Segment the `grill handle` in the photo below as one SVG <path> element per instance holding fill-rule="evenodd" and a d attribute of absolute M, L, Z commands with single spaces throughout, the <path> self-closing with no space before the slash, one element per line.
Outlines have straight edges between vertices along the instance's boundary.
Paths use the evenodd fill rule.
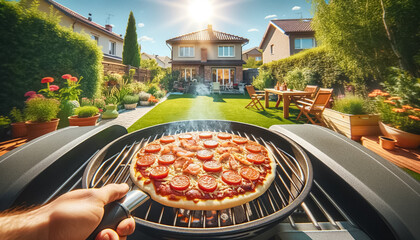
<path fill-rule="evenodd" d="M 99 232 L 106 228 L 110 228 L 115 230 L 120 222 L 125 219 L 130 217 L 130 212 L 147 201 L 150 197 L 142 191 L 138 190 L 133 190 L 128 193 L 123 199 L 116 201 L 110 203 L 104 206 L 104 214 L 102 220 L 98 226 L 86 240 L 94 240 Z"/>

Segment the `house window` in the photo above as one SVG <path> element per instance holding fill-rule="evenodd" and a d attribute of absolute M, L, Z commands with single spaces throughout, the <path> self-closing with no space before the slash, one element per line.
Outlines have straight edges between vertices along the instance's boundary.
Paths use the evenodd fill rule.
<path fill-rule="evenodd" d="M 184 47 L 180 47 L 179 50 L 179 57 L 194 57 L 194 47 L 192 46 L 186 46 Z"/>
<path fill-rule="evenodd" d="M 95 40 L 98 45 L 99 37 L 97 35 L 93 35 L 92 33 L 91 38 L 93 40 Z"/>
<path fill-rule="evenodd" d="M 256 56 L 258 57 L 255 57 L 256 62 L 257 61 L 261 61 L 261 57 L 260 56 Z"/>
<path fill-rule="evenodd" d="M 274 47 L 273 43 L 270 47 L 270 52 L 273 56 L 274 52 Z"/>
<path fill-rule="evenodd" d="M 110 41 L 109 44 L 109 54 L 112 55 L 116 55 L 116 42 L 114 42 Z"/>
<path fill-rule="evenodd" d="M 187 81 L 191 81 L 196 75 L 196 69 L 194 68 L 181 68 L 180 71 L 180 79 Z"/>
<path fill-rule="evenodd" d="M 296 38 L 295 41 L 295 49 L 308 49 L 312 48 L 316 46 L 316 43 L 314 38 Z"/>
<path fill-rule="evenodd" d="M 218 49 L 218 56 L 221 57 L 234 57 L 234 46 L 219 46 Z"/>
<path fill-rule="evenodd" d="M 212 71 L 212 76 L 213 82 L 219 82 L 222 86 L 227 84 L 230 83 L 234 83 L 235 75 L 235 68 L 213 68 Z"/>

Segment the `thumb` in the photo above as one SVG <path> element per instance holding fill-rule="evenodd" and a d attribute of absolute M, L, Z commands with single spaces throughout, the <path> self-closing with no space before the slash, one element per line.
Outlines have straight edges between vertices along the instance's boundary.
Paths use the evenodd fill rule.
<path fill-rule="evenodd" d="M 109 184 L 101 188 L 98 189 L 94 189 L 96 190 L 96 194 L 95 194 L 103 203 L 105 205 L 121 198 L 129 191 L 129 186 L 125 183 L 121 183 L 123 184 Z"/>

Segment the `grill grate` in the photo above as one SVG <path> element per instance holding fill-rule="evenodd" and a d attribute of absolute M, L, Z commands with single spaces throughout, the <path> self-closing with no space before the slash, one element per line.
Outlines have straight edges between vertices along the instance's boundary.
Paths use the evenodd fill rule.
<path fill-rule="evenodd" d="M 271 142 L 247 133 L 232 131 L 228 131 L 230 133 L 245 137 L 258 143 L 265 146 L 274 158 L 277 164 L 276 177 L 273 183 L 265 193 L 258 198 L 250 202 L 240 206 L 228 209 L 216 211 L 195 211 L 183 209 L 176 209 L 164 206 L 152 200 L 150 200 L 131 213 L 139 220 L 143 220 L 178 227 L 199 228 L 224 227 L 248 222 L 265 217 L 278 211 L 290 204 L 299 194 L 303 188 L 305 179 L 302 168 L 296 159 L 291 155 L 275 145 Z M 100 187 L 109 183 L 116 183 L 127 182 L 130 186 L 134 186 L 130 178 L 129 167 L 132 157 L 140 148 L 153 141 L 165 135 L 163 134 L 157 134 L 146 139 L 142 139 L 130 145 L 124 146 L 121 151 L 104 160 L 96 170 L 89 184 L 89 188 L 96 187 Z M 319 225 L 306 204 L 302 204 L 302 207 L 315 226 L 320 229 Z M 184 131 L 176 131 L 172 133 L 169 130 L 168 135 L 183 133 Z M 295 221 L 289 216 L 289 221 L 293 226 Z M 328 214 L 327 215 L 333 224 L 335 223 Z"/>

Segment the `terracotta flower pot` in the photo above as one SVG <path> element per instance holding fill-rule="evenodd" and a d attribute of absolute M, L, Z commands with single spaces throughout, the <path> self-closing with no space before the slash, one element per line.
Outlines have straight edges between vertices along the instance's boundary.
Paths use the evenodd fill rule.
<path fill-rule="evenodd" d="M 56 118 L 48 122 L 35 122 L 29 121 L 25 122 L 27 129 L 27 136 L 28 140 L 31 140 L 48 133 L 56 130 L 60 119 Z"/>
<path fill-rule="evenodd" d="M 131 110 L 136 108 L 137 107 L 137 103 L 132 103 L 134 104 L 124 104 L 124 108 L 128 110 Z"/>
<path fill-rule="evenodd" d="M 70 126 L 95 126 L 100 115 L 101 114 L 96 114 L 95 116 L 83 118 L 80 118 L 76 115 L 68 117 Z"/>
<path fill-rule="evenodd" d="M 12 138 L 18 138 L 23 137 L 27 135 L 27 128 L 25 122 L 18 122 L 16 123 L 11 123 L 12 131 Z"/>
<path fill-rule="evenodd" d="M 142 106 L 146 106 L 150 105 L 148 101 L 140 101 L 140 105 Z"/>
<path fill-rule="evenodd" d="M 106 119 L 117 118 L 119 114 L 117 110 L 117 106 L 112 104 L 108 105 L 105 106 L 106 110 L 102 115 L 102 119 Z"/>
<path fill-rule="evenodd" d="M 396 140 L 388 137 L 383 136 L 379 136 L 379 138 L 380 146 L 384 149 L 389 150 L 393 150 L 395 147 Z"/>
<path fill-rule="evenodd" d="M 416 148 L 420 146 L 420 135 L 410 133 L 391 127 L 386 124 L 379 122 L 379 126 L 382 133 L 384 135 L 387 137 L 392 138 L 396 140 L 396 145 L 401 147 L 404 148 Z"/>

